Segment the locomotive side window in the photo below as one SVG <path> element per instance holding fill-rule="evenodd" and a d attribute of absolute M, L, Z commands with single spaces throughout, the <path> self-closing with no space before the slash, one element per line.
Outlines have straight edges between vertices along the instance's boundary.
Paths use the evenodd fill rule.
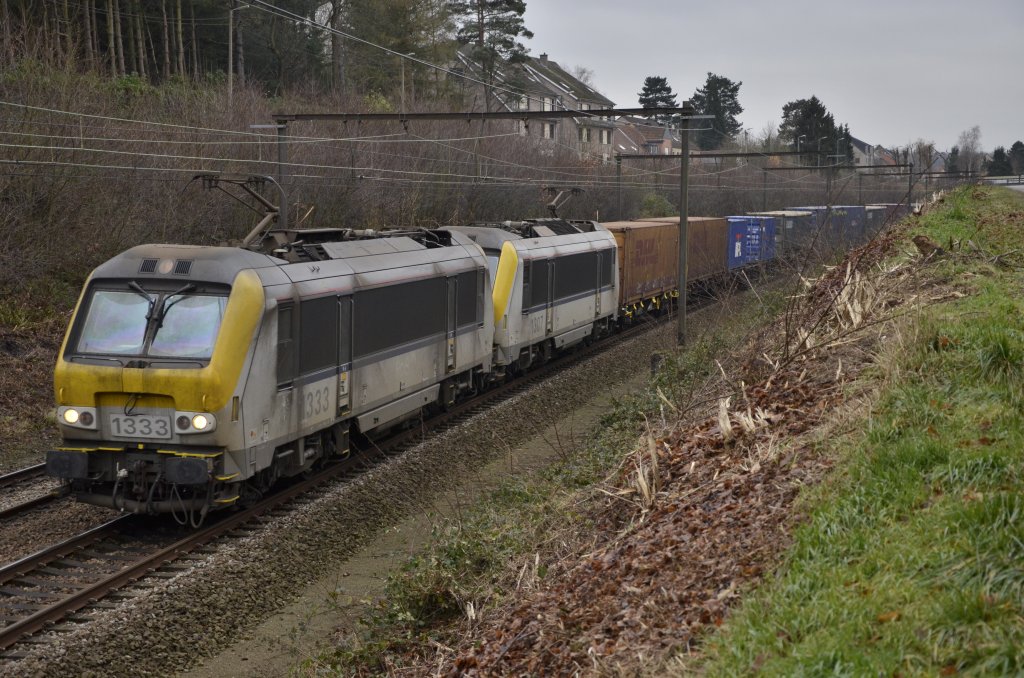
<path fill-rule="evenodd" d="M 600 284 L 602 288 L 613 284 L 614 268 L 616 261 L 615 250 L 608 250 L 600 251 L 601 263 L 601 275 Z"/>
<path fill-rule="evenodd" d="M 352 359 L 352 297 L 343 297 L 338 300 L 339 331 L 338 336 L 339 340 L 338 345 L 339 349 L 338 360 L 338 365 L 345 365 L 351 363 Z"/>
<path fill-rule="evenodd" d="M 482 269 L 460 273 L 457 277 L 457 299 L 456 310 L 457 326 L 462 327 L 481 323 L 483 318 L 483 296 Z"/>
<path fill-rule="evenodd" d="M 545 307 L 549 301 L 550 260 L 536 260 L 529 263 L 531 282 L 529 295 L 524 287 L 524 295 L 523 308 L 524 312 L 535 310 Z"/>
<path fill-rule="evenodd" d="M 295 368 L 293 334 L 293 310 L 290 304 L 279 306 L 278 311 L 277 371 L 278 388 L 285 388 L 291 386 L 295 375 Z"/>
<path fill-rule="evenodd" d="M 338 326 L 337 297 L 332 296 L 302 301 L 300 308 L 300 330 L 299 341 L 300 347 L 299 358 L 300 362 L 299 373 L 303 375 L 313 373 L 326 368 L 335 366 L 338 352 Z"/>
<path fill-rule="evenodd" d="M 597 278 L 598 264 L 596 252 L 587 252 L 561 257 L 555 260 L 555 300 L 561 300 L 594 290 Z"/>
<path fill-rule="evenodd" d="M 353 321 L 354 353 L 357 358 L 415 341 L 444 334 L 447 302 L 447 287 L 446 278 L 441 277 L 357 292 L 354 301 Z"/>

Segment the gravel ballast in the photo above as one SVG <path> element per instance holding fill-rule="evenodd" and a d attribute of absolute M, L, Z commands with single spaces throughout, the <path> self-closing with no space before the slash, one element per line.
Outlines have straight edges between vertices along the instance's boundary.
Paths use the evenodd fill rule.
<path fill-rule="evenodd" d="M 669 323 L 612 347 L 581 364 L 573 366 L 459 425 L 372 469 L 331 486 L 288 513 L 241 537 L 223 539 L 212 554 L 191 556 L 191 567 L 172 578 L 150 577 L 119 605 L 72 631 L 54 635 L 51 643 L 33 645 L 25 659 L 0 663 L 0 671 L 9 676 L 109 676 L 172 675 L 219 651 L 247 628 L 251 628 L 370 541 L 380 531 L 429 506 L 432 498 L 472 479 L 474 471 L 508 452 L 509 446 L 526 441 L 599 391 L 649 370 L 651 354 L 674 346 L 675 324 Z M 717 306 L 692 314 L 695 323 L 724 311 Z"/>

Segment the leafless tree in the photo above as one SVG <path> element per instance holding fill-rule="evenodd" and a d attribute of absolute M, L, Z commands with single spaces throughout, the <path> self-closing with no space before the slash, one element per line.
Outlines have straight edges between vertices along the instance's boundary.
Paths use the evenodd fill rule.
<path fill-rule="evenodd" d="M 984 157 L 980 144 L 981 136 L 980 126 L 976 125 L 971 128 L 962 132 L 959 136 L 957 145 L 959 149 L 959 165 L 962 170 L 970 171 L 980 173 L 981 167 Z"/>

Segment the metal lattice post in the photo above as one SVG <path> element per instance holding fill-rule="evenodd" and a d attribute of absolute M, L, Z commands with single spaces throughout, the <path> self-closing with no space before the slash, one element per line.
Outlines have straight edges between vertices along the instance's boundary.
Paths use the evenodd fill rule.
<path fill-rule="evenodd" d="M 694 110 L 690 102 L 684 102 L 681 123 L 681 160 L 680 183 L 680 202 L 678 288 L 679 292 L 677 322 L 677 344 L 684 347 L 686 343 L 686 333 L 688 262 L 687 254 L 688 236 L 688 191 L 689 169 L 689 140 L 690 116 L 694 115 Z"/>

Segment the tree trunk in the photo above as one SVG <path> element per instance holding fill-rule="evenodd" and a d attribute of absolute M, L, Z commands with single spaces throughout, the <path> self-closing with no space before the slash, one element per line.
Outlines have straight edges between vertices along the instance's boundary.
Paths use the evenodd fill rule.
<path fill-rule="evenodd" d="M 148 64 L 151 60 L 151 65 L 148 69 L 148 73 L 150 76 L 150 81 L 154 82 L 158 80 L 158 64 L 160 63 L 157 54 L 155 44 L 151 29 L 147 21 L 144 25 L 149 48 L 149 59 Z"/>
<path fill-rule="evenodd" d="M 145 36 L 143 32 L 143 7 L 140 0 L 135 0 L 134 5 L 136 41 L 139 66 L 139 75 L 144 79 L 148 79 L 148 73 L 146 53 L 146 43 Z"/>
<path fill-rule="evenodd" d="M 275 94 L 280 94 L 283 82 L 283 71 L 284 69 L 282 56 L 277 45 L 277 31 L 278 21 L 276 16 L 271 17 L 271 27 L 269 44 L 269 48 L 275 59 L 276 72 L 277 76 L 277 82 L 275 88 Z"/>
<path fill-rule="evenodd" d="M 129 73 L 137 75 L 140 73 L 138 61 L 138 53 L 136 45 L 136 38 L 133 15 L 133 0 L 127 0 L 125 28 L 127 35 L 126 63 L 129 69 Z"/>
<path fill-rule="evenodd" d="M 161 0 L 162 22 L 163 70 L 163 76 L 165 81 L 169 79 L 171 75 L 171 60 L 170 62 L 171 47 L 167 12 L 166 5 L 166 0 Z"/>
<path fill-rule="evenodd" d="M 100 47 L 100 31 L 98 13 L 98 0 L 90 0 L 91 4 L 92 12 L 93 42 L 93 51 L 95 70 L 100 73 L 102 67 L 102 53 Z"/>
<path fill-rule="evenodd" d="M 92 4 L 93 0 L 85 0 L 84 11 L 84 26 L 85 58 L 90 70 L 94 70 L 95 68 L 93 45 L 93 17 L 94 19 Z"/>
<path fill-rule="evenodd" d="M 64 60 L 66 65 L 70 66 L 74 62 L 73 48 L 74 42 L 72 38 L 72 30 L 68 0 L 63 0 L 62 6 L 63 38 Z"/>
<path fill-rule="evenodd" d="M 484 4 L 482 0 L 477 3 L 478 25 L 478 46 L 482 48 L 485 44 L 485 39 L 484 20 L 485 22 Z"/>
<path fill-rule="evenodd" d="M 124 45 L 122 33 L 120 7 L 120 0 L 113 1 L 114 13 L 114 22 L 116 46 L 116 51 L 119 73 L 121 76 L 126 74 Z"/>
<path fill-rule="evenodd" d="M 106 45 L 108 57 L 110 61 L 112 75 L 116 78 L 119 74 L 118 69 L 115 44 L 116 44 L 114 29 L 114 19 L 113 0 L 107 0 L 106 12 L 107 18 L 107 45 Z"/>
<path fill-rule="evenodd" d="M 43 4 L 43 17 L 41 30 L 42 52 L 42 57 L 48 64 L 52 54 L 51 43 L 52 32 L 49 19 L 49 8 L 47 4 Z"/>
<path fill-rule="evenodd" d="M 184 78 L 186 74 L 183 20 L 182 0 L 176 0 L 176 9 L 177 13 L 176 22 L 177 52 L 177 70 L 179 75 Z"/>
<path fill-rule="evenodd" d="M 194 3 L 190 0 L 189 5 L 191 36 L 191 50 L 193 77 L 194 80 L 198 80 L 201 72 L 201 67 L 199 59 L 198 44 L 196 37 L 196 27 L 194 9 Z"/>
<path fill-rule="evenodd" d="M 235 74 L 239 84 L 244 85 L 246 79 L 245 74 L 245 62 L 244 39 L 243 21 L 240 16 L 235 29 L 236 45 L 236 64 L 237 66 Z"/>

